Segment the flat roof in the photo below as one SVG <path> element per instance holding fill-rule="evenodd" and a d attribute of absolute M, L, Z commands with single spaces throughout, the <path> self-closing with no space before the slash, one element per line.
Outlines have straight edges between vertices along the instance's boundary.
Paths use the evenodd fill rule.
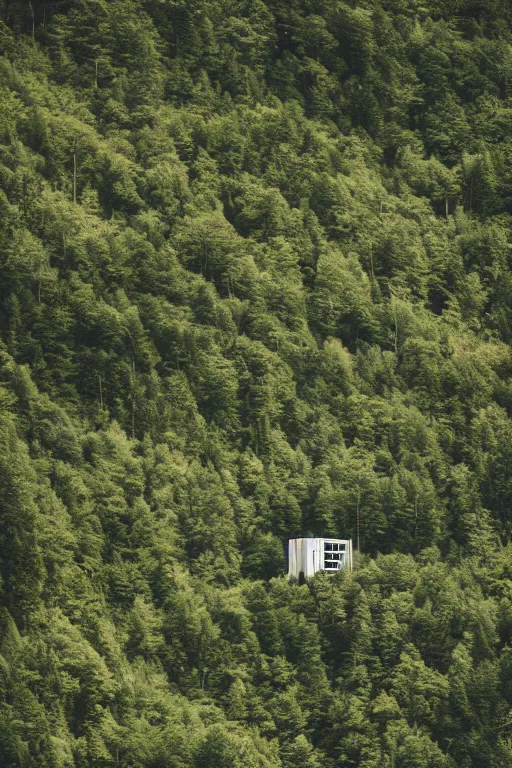
<path fill-rule="evenodd" d="M 309 540 L 313 541 L 314 540 L 321 540 L 329 542 L 343 542 L 350 541 L 350 539 L 343 539 L 330 537 L 318 536 L 312 536 L 310 537 L 300 537 L 290 538 L 289 541 Z"/>

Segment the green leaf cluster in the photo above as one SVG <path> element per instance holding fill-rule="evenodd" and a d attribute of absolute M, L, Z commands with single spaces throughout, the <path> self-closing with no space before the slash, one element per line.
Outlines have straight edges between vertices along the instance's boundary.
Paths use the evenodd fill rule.
<path fill-rule="evenodd" d="M 512 38 L 510 5 L 502 0 L 250 0 L 0 0 L 0 764 L 6 768 L 497 768 L 512 765 L 512 479 L 512 261 Z M 306 534 L 352 538 L 358 549 L 355 571 L 290 585 L 285 576 L 285 541 Z"/>

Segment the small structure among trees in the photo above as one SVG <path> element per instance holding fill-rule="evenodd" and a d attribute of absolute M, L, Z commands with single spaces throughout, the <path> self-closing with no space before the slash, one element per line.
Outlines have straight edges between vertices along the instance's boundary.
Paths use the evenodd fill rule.
<path fill-rule="evenodd" d="M 305 577 L 312 577 L 317 571 L 335 572 L 345 567 L 352 569 L 352 540 L 343 540 L 327 538 L 299 538 L 289 540 L 288 551 L 288 576 L 299 578 L 301 571 Z"/>

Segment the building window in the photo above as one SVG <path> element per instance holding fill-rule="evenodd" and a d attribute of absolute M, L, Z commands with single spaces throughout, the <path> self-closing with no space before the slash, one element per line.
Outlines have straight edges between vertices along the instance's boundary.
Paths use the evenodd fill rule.
<path fill-rule="evenodd" d="M 345 549 L 347 545 L 335 542 L 324 542 L 324 570 L 329 571 L 337 571 L 344 565 L 345 559 Z"/>

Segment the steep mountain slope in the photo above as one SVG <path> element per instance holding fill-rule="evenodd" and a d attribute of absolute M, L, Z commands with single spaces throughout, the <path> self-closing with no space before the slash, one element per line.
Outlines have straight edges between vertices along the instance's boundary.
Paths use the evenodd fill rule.
<path fill-rule="evenodd" d="M 7 768 L 339 768 L 495 768 L 512 764 L 512 606 L 511 351 L 512 16 L 507 1 L 371 0 L 360 2 L 153 0 L 4 1 L 0 3 L 0 605 L 0 763 Z M 284 579 L 284 539 L 307 531 L 359 539 L 358 569 L 298 586 Z"/>

